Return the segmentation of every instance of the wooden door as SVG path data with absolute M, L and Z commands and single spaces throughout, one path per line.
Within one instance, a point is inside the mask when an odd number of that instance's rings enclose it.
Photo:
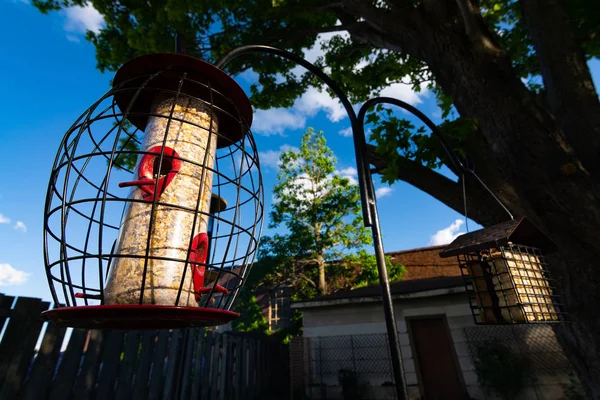
M 462 384 L 449 332 L 445 320 L 441 317 L 434 317 L 430 318 L 410 320 L 411 338 L 416 361 L 416 365 L 420 373 L 419 377 L 425 400 L 453 400 L 458 399 L 463 400 L 468 398 Z

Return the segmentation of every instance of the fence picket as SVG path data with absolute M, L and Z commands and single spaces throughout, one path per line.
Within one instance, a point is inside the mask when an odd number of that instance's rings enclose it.
M 108 399 L 112 398 L 119 367 L 121 352 L 125 334 L 123 332 L 115 331 L 110 331 L 106 333 L 105 341 L 105 345 L 102 356 L 102 361 L 98 378 L 98 382 L 96 392 L 96 397 L 98 400 L 103 399 Z
M 60 354 L 61 345 L 63 341 L 66 329 L 49 323 L 45 333 L 37 356 L 35 359 L 34 364 L 31 370 L 29 379 L 25 382 L 22 400 L 40 400 L 46 397 L 57 365 Z
M 243 350 L 243 342 L 241 337 L 237 336 L 234 341 L 235 351 L 235 359 L 234 364 L 235 376 L 233 380 L 234 388 L 233 396 L 234 400 L 241 400 L 242 391 L 243 383 L 242 371 L 246 371 L 243 368 L 243 356 L 242 358 Z
M 221 352 L 222 348 L 222 343 L 223 335 L 217 333 L 214 337 L 215 339 L 213 349 L 213 354 L 211 374 L 210 387 L 210 400 L 217 400 L 218 388 L 219 377 L 221 372 L 221 366 L 222 356 Z
M 14 309 L 9 312 L 10 318 L 0 345 L 0 391 L 4 386 L 5 380 L 8 369 L 13 365 L 13 357 L 18 357 L 19 353 L 21 339 L 31 314 L 36 313 L 38 305 L 41 303 L 41 299 L 27 298 L 18 298 L 16 303 Z
M 182 356 L 180 350 L 182 346 L 183 334 L 182 330 L 177 329 L 172 331 L 166 370 L 165 373 L 165 381 L 162 398 L 165 400 L 172 400 L 176 382 L 174 382 L 180 361 Z
M 190 398 L 195 400 L 199 398 L 200 394 L 200 385 L 202 376 L 203 368 L 204 346 L 206 346 L 205 333 L 204 329 L 199 329 L 195 335 L 196 337 L 196 347 L 194 360 L 193 367 L 193 376 L 191 385 L 191 389 Z
M 231 348 L 230 344 L 231 344 L 230 336 L 226 334 L 221 334 L 222 340 L 221 362 L 220 369 L 220 373 L 218 399 L 223 400 L 227 399 L 228 392 L 231 385 L 231 380 L 229 372 L 231 367 Z
M 80 364 L 82 353 L 87 337 L 89 331 L 82 329 L 74 329 L 72 333 L 65 352 L 62 355 L 55 379 L 53 381 L 49 397 L 49 400 L 61 400 L 70 399 L 72 394 L 74 384 Z
M 157 341 L 157 331 L 145 331 L 142 336 L 141 344 L 142 344 L 140 359 L 137 370 L 136 370 L 133 395 L 133 400 L 139 400 L 146 399 L 148 395 L 148 389 L 150 378 L 150 371 L 152 360 L 152 356 L 155 348 L 155 344 Z
M 10 296 L 7 296 L 3 294 L 0 294 L 0 331 L 2 330 L 5 322 L 8 318 L 11 310 L 11 306 L 14 301 L 14 297 Z
M 256 368 L 256 353 L 255 355 L 256 350 L 255 341 L 252 339 L 248 339 L 247 343 L 248 345 L 248 362 L 247 366 L 248 370 L 248 385 L 247 387 L 248 399 L 254 400 L 256 391 L 256 382 L 255 378 Z
M 184 357 L 183 371 L 180 372 L 182 378 L 180 382 L 181 386 L 178 392 L 179 394 L 179 399 L 184 400 L 189 399 L 189 394 L 191 390 L 191 382 L 190 377 L 193 378 L 192 363 L 195 356 L 196 342 L 196 338 L 198 334 L 199 329 L 190 329 L 187 337 L 186 350 L 183 355 Z
M 137 365 L 139 345 L 141 334 L 139 331 L 128 331 L 127 334 L 123 351 L 123 356 L 120 363 L 120 374 L 117 383 L 116 396 L 116 400 L 129 400 L 133 391 L 133 375 Z
M 40 313 L 48 309 L 49 302 L 30 302 L 30 308 L 27 309 L 27 318 L 22 322 L 21 329 L 21 334 L 17 346 L 16 353 L 12 355 L 11 363 L 4 376 L 4 383 L 0 392 L 0 399 L 9 400 L 20 397 L 19 391 L 25 378 L 35 352 L 35 346 L 38 340 L 43 323 L 43 321 L 40 317 Z
M 99 369 L 103 346 L 103 332 L 99 330 L 91 330 L 89 336 L 89 340 L 87 344 L 80 372 L 76 380 L 74 387 L 74 400 L 86 400 L 91 398 L 94 391 L 95 391 L 96 381 Z
M 205 339 L 206 343 L 204 347 L 202 365 L 201 388 L 201 393 L 200 400 L 208 400 L 210 391 L 210 382 L 211 375 L 214 371 L 211 372 L 212 368 L 212 359 L 215 355 L 215 338 L 212 331 L 207 331 Z
M 160 330 L 158 336 L 156 344 L 156 348 L 151 369 L 151 375 L 148 394 L 148 400 L 155 400 L 160 399 L 163 383 L 165 363 L 165 357 L 167 353 L 169 338 L 170 340 L 170 332 L 167 330 Z

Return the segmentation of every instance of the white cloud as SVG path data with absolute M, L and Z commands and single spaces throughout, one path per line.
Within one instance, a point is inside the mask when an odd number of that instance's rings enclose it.
M 9 264 L 3 263 L 5 264 L 0 264 L 0 286 L 22 285 L 26 282 L 30 274 L 20 270 L 16 269 Z
M 274 109 L 262 110 L 256 110 L 252 127 L 253 131 L 264 136 L 279 135 L 283 134 L 285 130 L 289 129 L 293 130 L 303 128 L 306 124 L 306 116 L 300 114 L 283 108 L 272 108 Z
M 340 130 L 339 133 L 342 136 L 346 137 L 350 137 L 354 134 L 352 132 L 352 128 L 350 125 L 350 127 Z
M 388 187 L 381 187 L 377 189 L 376 188 L 375 194 L 378 199 L 384 197 L 388 195 L 390 195 L 393 190 L 392 188 Z
M 436 233 L 431 236 L 429 243 L 431 245 L 438 245 L 447 244 L 451 242 L 460 235 L 464 234 L 464 232 L 460 232 L 460 227 L 464 224 L 464 220 L 457 219 L 449 226 L 436 232 Z
M 10 218 L 9 218 L 5 216 L 1 213 L 0 214 L 0 224 L 9 224 L 11 222 Z
M 268 150 L 263 152 L 259 152 L 259 156 L 261 167 L 264 167 L 276 169 L 279 167 L 279 159 L 282 153 L 291 150 L 295 152 L 299 151 L 299 148 L 287 145 L 283 145 L 277 150 Z
M 80 43 L 80 38 L 74 35 L 67 34 L 69 35 L 66 36 L 68 41 L 76 43 Z
M 422 98 L 428 94 L 428 91 L 424 89 L 419 92 L 415 92 L 411 87 L 411 85 L 403 83 L 393 83 L 386 87 L 380 92 L 380 96 L 396 98 L 412 105 L 416 105 L 423 102 Z
M 294 196 L 298 199 L 304 201 L 310 201 L 316 196 L 317 198 L 324 197 L 328 193 L 333 175 L 338 175 L 349 180 L 350 185 L 357 185 L 357 170 L 353 167 L 348 167 L 340 170 L 336 170 L 333 174 L 328 176 L 319 183 L 314 182 L 307 173 L 301 173 L 292 181 L 284 191 L 284 194 L 288 196 Z M 274 204 L 278 201 L 277 197 L 273 196 L 272 200 Z
M 14 226 L 14 229 L 18 231 L 25 232 L 23 233 L 27 232 L 27 228 L 25 224 L 21 221 L 17 221 Z
M 313 116 L 322 110 L 326 111 L 329 121 L 336 122 L 347 116 L 346 112 L 340 101 L 337 99 L 333 99 L 325 90 L 321 91 L 320 89 L 311 86 L 304 94 L 302 97 L 295 102 L 294 107 L 297 111 L 308 116 Z
M 335 174 L 339 175 L 343 178 L 347 178 L 348 179 L 350 184 L 353 185 L 358 185 L 357 174 L 357 172 L 356 168 L 352 167 L 348 167 L 341 170 L 337 170 L 336 169 Z
M 284 198 L 287 196 L 294 196 L 301 201 L 305 201 L 312 200 L 313 196 L 312 189 L 313 191 L 313 182 L 307 173 L 302 173 L 297 176 L 294 180 L 290 181 L 286 188 L 283 191 Z M 273 194 L 272 199 L 272 203 L 277 203 L 280 199 Z M 320 191 L 315 190 L 316 197 L 320 195 Z
M 259 157 L 261 166 L 264 167 L 276 169 L 279 164 L 279 158 L 282 152 L 278 150 L 268 150 L 263 152 L 259 152 Z
M 264 136 L 281 135 L 287 130 L 293 130 L 305 127 L 307 118 L 315 115 L 321 111 L 325 111 L 329 120 L 335 122 L 347 117 L 347 113 L 339 101 L 339 100 L 331 98 L 327 92 L 311 87 L 296 101 L 291 109 L 279 108 L 264 110 L 256 110 L 252 130 L 255 132 Z
M 102 28 L 104 24 L 103 16 L 96 10 L 90 2 L 87 2 L 84 7 L 78 6 L 70 7 L 65 9 L 67 19 L 65 22 L 64 27 L 65 31 L 82 34 L 89 30 L 97 34 Z M 75 37 L 72 35 L 67 35 L 72 37 L 68 40 L 71 40 Z

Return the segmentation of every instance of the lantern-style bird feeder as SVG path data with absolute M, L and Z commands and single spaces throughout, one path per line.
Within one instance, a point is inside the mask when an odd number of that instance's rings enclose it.
M 61 325 L 77 327 L 137 329 L 203 326 L 225 323 L 238 316 L 230 309 L 255 257 L 263 218 L 263 189 L 255 143 L 250 130 L 252 111 L 248 98 L 234 80 L 215 66 L 182 54 L 163 53 L 141 56 L 123 65 L 115 75 L 112 89 L 84 113 L 67 132 L 60 146 L 51 175 L 45 210 L 45 266 L 54 301 L 65 306 L 43 313 L 45 317 Z
M 503 223 L 459 236 L 440 253 L 441 257 L 457 256 L 468 294 L 472 313 L 477 324 L 510 324 L 558 322 L 564 320 L 564 314 L 548 274 L 547 265 L 543 255 L 557 250 L 555 244 L 531 222 L 526 218 Z

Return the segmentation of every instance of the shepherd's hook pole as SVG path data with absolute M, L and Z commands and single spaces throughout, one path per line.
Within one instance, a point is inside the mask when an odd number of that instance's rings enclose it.
M 297 63 L 305 68 L 316 76 L 322 81 L 338 96 L 350 119 L 353 135 L 360 193 L 364 222 L 366 227 L 371 227 L 382 294 L 384 312 L 396 391 L 397 400 L 408 400 L 404 377 L 398 334 L 391 293 L 385 261 L 385 255 L 383 247 L 372 180 L 366 155 L 366 143 L 362 121 L 358 120 L 351 103 L 336 83 L 320 69 L 303 58 L 284 50 L 264 45 L 248 45 L 236 48 L 223 56 L 215 65 L 222 69 L 233 59 L 245 53 L 259 52 L 279 56 Z

